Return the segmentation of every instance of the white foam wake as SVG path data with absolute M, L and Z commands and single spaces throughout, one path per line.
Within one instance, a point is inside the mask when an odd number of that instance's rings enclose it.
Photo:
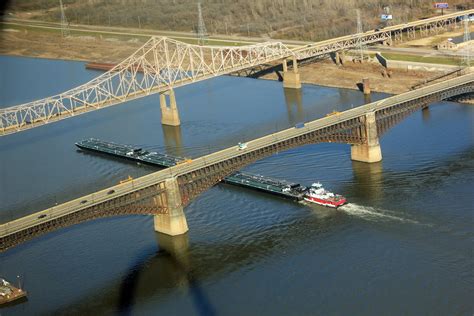
M 392 220 L 407 223 L 420 224 L 418 221 L 406 218 L 391 214 L 389 211 L 372 207 L 358 205 L 353 203 L 349 203 L 338 208 L 338 210 L 346 212 L 348 214 L 361 217 L 367 219 L 371 220 L 378 219 Z

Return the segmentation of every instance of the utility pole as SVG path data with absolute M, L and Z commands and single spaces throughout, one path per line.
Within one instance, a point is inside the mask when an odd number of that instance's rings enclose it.
M 59 0 L 61 16 L 61 31 L 62 37 L 66 37 L 70 35 L 69 27 L 67 19 L 65 15 L 64 7 L 62 1 L 63 0 Z
M 206 41 L 208 36 L 206 28 L 203 20 L 201 8 L 201 4 L 202 3 L 198 2 L 198 28 L 197 32 L 198 42 L 199 45 L 204 45 Z
M 469 17 L 470 16 L 466 15 L 463 17 L 464 27 L 464 35 L 463 39 L 465 44 L 471 40 L 469 26 Z M 463 59 L 463 63 L 466 67 L 470 67 L 470 61 L 471 57 L 470 50 L 470 45 L 466 45 L 464 50 Z
M 361 35 L 363 32 L 362 24 L 361 20 L 360 11 L 359 9 L 356 9 L 357 21 L 357 33 L 359 37 L 358 36 L 357 42 L 357 46 L 359 51 L 359 55 L 360 61 L 361 63 L 364 59 L 364 55 L 365 45 L 363 44 Z

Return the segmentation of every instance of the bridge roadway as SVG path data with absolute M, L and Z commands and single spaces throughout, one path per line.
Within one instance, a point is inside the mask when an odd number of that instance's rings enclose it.
M 280 42 L 269 42 L 239 47 L 201 47 L 164 38 L 154 37 L 132 55 L 113 69 L 85 84 L 55 96 L 11 107 L 0 109 L 0 136 L 7 135 L 78 115 L 156 93 L 162 93 L 171 89 L 221 75 L 279 60 L 290 58 L 297 60 L 319 57 L 335 52 L 356 47 L 359 43 L 366 44 L 388 41 L 405 31 L 414 36 L 416 28 L 425 34 L 456 23 L 457 19 L 468 14 L 474 14 L 474 10 L 468 10 L 384 28 L 378 31 L 372 30 L 364 33 L 350 35 L 323 41 L 296 48 L 290 49 Z M 292 77 L 289 72 L 288 81 Z
M 361 40 L 363 44 L 370 44 L 380 42 L 391 39 L 393 37 L 401 37 L 402 31 L 413 32 L 417 29 L 422 30 L 426 30 L 426 35 L 428 32 L 428 28 L 433 28 L 433 29 L 455 23 L 457 19 L 465 15 L 474 14 L 474 9 L 471 9 L 435 17 L 387 27 L 379 29 L 378 31 L 372 30 L 359 34 L 354 34 L 326 40 L 318 42 L 294 49 L 293 50 L 298 60 L 308 58 L 319 56 L 345 49 L 354 48 Z
M 453 89 L 468 86 L 467 92 L 474 93 L 474 72 L 462 76 L 378 101 L 345 111 L 339 114 L 325 117 L 306 123 L 303 128 L 291 128 L 253 140 L 247 142 L 247 149 L 239 150 L 234 146 L 193 160 L 189 162 L 178 165 L 102 190 L 93 193 L 30 215 L 0 225 L 0 241 L 5 237 L 30 228 L 94 206 L 143 189 L 163 183 L 166 179 L 179 177 L 215 164 L 227 161 L 236 157 L 263 149 L 273 145 L 329 127 L 364 116 L 368 113 L 373 113 L 396 107 L 401 104 L 425 98 L 434 95 L 441 95 L 441 99 L 450 97 L 448 92 Z

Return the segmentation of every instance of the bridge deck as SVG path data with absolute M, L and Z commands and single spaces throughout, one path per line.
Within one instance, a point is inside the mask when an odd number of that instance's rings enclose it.
M 11 221 L 0 226 L 0 238 L 4 237 L 29 228 L 85 209 L 93 206 L 163 182 L 168 178 L 182 176 L 201 169 L 207 166 L 219 163 L 272 145 L 277 143 L 350 120 L 363 116 L 369 112 L 376 112 L 407 102 L 445 91 L 456 87 L 468 85 L 474 90 L 474 73 L 470 73 L 463 76 L 425 87 L 348 110 L 336 115 L 329 116 L 306 123 L 303 128 L 291 128 L 247 142 L 246 150 L 240 150 L 235 146 L 222 150 L 164 170 L 160 171 L 81 197 L 60 205 Z

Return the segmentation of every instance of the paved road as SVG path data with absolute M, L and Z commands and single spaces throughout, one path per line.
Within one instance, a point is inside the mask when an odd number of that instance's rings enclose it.
M 413 48 L 390 47 L 379 45 L 375 46 L 366 48 L 371 51 L 375 51 L 395 53 L 400 53 L 406 55 L 412 55 L 426 57 L 434 56 L 455 57 L 459 57 L 463 56 L 463 53 L 458 51 L 444 51 L 446 50 L 441 51 L 429 49 Z

